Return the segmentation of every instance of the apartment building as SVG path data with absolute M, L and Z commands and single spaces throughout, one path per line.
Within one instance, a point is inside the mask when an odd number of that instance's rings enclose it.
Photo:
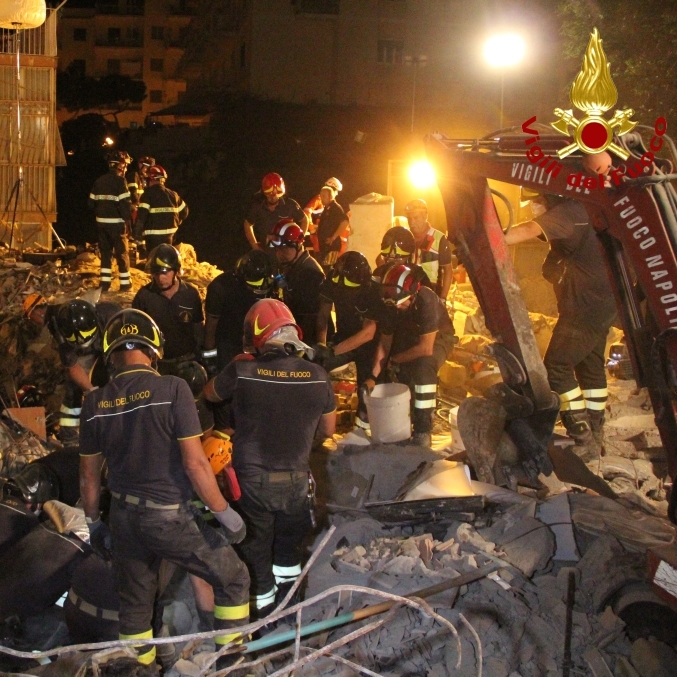
M 120 74 L 143 80 L 146 85 L 147 97 L 141 104 L 117 115 L 121 127 L 142 125 L 147 115 L 180 102 L 186 92 L 186 80 L 177 75 L 177 68 L 183 54 L 187 34 L 190 23 L 197 12 L 198 0 L 97 0 L 93 2 L 77 1 L 65 5 L 58 29 L 59 53 L 59 69 L 74 68 L 88 76 L 99 77 L 109 74 Z M 71 114 L 62 109 L 59 113 L 60 122 Z

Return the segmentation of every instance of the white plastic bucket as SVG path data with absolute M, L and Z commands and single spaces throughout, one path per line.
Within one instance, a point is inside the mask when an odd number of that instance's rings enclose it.
M 410 407 L 411 394 L 407 385 L 395 383 L 376 385 L 371 394 L 364 397 L 370 424 L 372 441 L 379 443 L 392 443 L 410 438 L 411 434 Z
M 462 452 L 466 450 L 460 434 L 458 426 L 458 416 L 459 406 L 452 408 L 449 412 L 449 421 L 451 433 L 451 447 L 454 452 Z

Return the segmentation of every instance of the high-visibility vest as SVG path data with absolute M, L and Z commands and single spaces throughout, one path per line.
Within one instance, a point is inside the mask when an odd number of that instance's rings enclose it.
M 418 264 L 425 271 L 433 285 L 437 285 L 439 276 L 439 260 L 440 250 L 442 239 L 446 236 L 440 231 L 435 229 L 431 226 L 426 235 L 422 247 L 417 245 L 414 257 L 414 263 Z

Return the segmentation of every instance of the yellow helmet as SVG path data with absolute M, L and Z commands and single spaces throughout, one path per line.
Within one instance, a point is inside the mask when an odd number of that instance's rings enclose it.
M 232 443 L 228 437 L 210 436 L 202 442 L 204 452 L 208 460 L 215 475 L 219 473 L 231 462 L 232 454 Z

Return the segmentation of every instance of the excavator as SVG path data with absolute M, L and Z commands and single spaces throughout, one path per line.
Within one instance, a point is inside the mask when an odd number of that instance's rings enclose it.
M 453 139 L 437 133 L 425 137 L 426 152 L 437 173 L 437 180 L 446 211 L 449 240 L 453 242 L 460 262 L 464 264 L 494 341 L 488 351 L 498 364 L 503 382 L 492 387 L 482 399 L 459 410 L 459 428 L 480 480 L 504 485 L 542 487 L 538 476 L 554 473 L 565 482 L 575 464 L 584 465 L 573 453 L 563 457 L 550 442 L 559 411 L 559 398 L 550 388 L 521 292 L 488 180 L 521 186 L 532 191 L 575 199 L 584 205 L 604 253 L 637 385 L 648 389 L 674 488 L 677 465 L 677 197 L 671 182 L 677 180 L 671 159 L 660 159 L 648 150 L 664 144 L 677 162 L 677 152 L 662 123 L 644 133 L 634 131 L 613 138 L 628 159 L 621 162 L 615 157 L 611 180 L 585 174 L 582 151 L 571 153 L 570 140 L 533 121 L 531 125 L 502 130 L 481 139 Z M 669 519 L 677 523 L 677 489 L 669 495 Z M 541 154 L 531 151 L 536 135 Z

